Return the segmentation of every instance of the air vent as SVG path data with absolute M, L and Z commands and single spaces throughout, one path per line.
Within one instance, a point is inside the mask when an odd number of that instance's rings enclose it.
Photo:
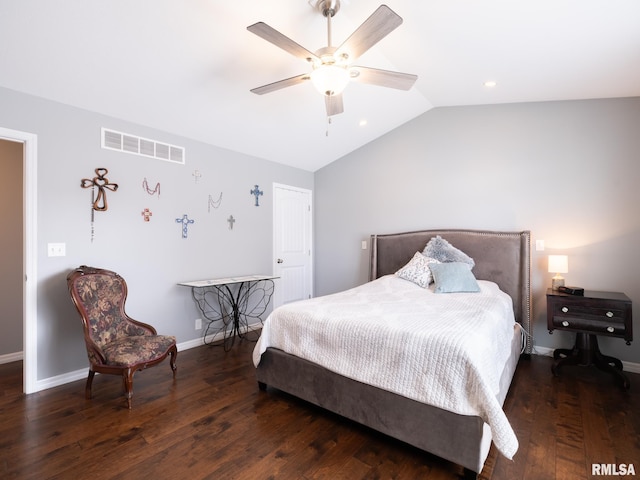
M 185 148 L 164 143 L 153 140 L 140 137 L 133 135 L 102 128 L 102 148 L 112 150 L 128 153 L 136 155 L 168 161 L 180 164 L 185 164 Z

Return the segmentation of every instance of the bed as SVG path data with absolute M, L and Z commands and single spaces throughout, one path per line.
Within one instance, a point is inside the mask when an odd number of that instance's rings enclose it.
M 515 437 L 501 409 L 520 356 L 531 354 L 531 343 L 521 330 L 530 331 L 531 308 L 530 303 L 530 231 L 506 232 L 477 230 L 443 229 L 371 236 L 369 282 L 362 286 L 375 294 L 377 289 L 387 290 L 404 282 L 402 295 L 415 296 L 416 286 L 393 275 L 409 262 L 416 252 L 421 252 L 432 238 L 441 237 L 474 260 L 473 273 L 483 292 L 497 286 L 510 302 L 514 323 L 506 339 L 508 352 L 500 354 L 499 361 L 494 362 L 495 384 L 490 395 L 486 395 L 487 409 L 481 404 L 476 413 L 469 411 L 465 402 L 460 410 L 443 407 L 436 401 L 431 404 L 424 402 L 436 389 L 416 395 L 391 390 L 377 380 L 370 383 L 354 379 L 357 375 L 344 375 L 313 361 L 272 346 L 264 337 L 277 337 L 270 332 L 272 316 L 279 314 L 277 308 L 265 322 L 263 333 L 254 352 L 258 384 L 263 391 L 269 386 L 288 393 L 464 467 L 465 475 L 474 479 L 482 470 L 493 439 L 507 458 L 515 454 L 513 441 Z M 345 297 L 339 295 L 335 298 L 346 302 L 353 291 Z M 317 307 L 324 311 L 331 311 L 324 303 Z M 304 302 L 325 302 L 329 301 L 312 299 Z M 358 286 L 354 294 L 362 294 Z M 344 351 L 350 351 L 352 343 Z

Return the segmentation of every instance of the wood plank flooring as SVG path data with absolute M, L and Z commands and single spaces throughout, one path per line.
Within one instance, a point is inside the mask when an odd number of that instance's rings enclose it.
M 0 478 L 7 479 L 251 479 L 456 479 L 462 472 L 461 468 L 274 390 L 258 391 L 251 359 L 253 343 L 243 341 L 226 354 L 221 348 L 204 346 L 178 353 L 178 372 L 174 382 L 168 362 L 135 374 L 133 410 L 126 409 L 120 377 L 99 375 L 94 379 L 94 399 L 84 400 L 84 380 L 25 396 L 22 392 L 22 363 L 0 365 Z M 568 367 L 555 379 L 550 372 L 551 358 L 537 356 L 521 361 L 504 407 L 521 444 L 513 462 L 505 459 L 492 449 L 480 478 L 486 480 L 531 480 L 604 478 L 591 476 L 591 463 L 633 463 L 640 477 L 640 374 L 629 374 L 632 389 L 624 392 L 615 386 L 611 377 L 593 368 Z

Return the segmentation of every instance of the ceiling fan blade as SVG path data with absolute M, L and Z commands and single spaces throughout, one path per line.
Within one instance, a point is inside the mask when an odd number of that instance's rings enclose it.
M 328 117 L 345 112 L 344 111 L 343 100 L 342 93 L 337 95 L 325 95 L 325 104 Z
M 316 55 L 289 38 L 263 22 L 258 22 L 247 27 L 249 31 L 264 39 L 278 47 L 305 61 L 315 60 L 319 61 L 319 59 Z
M 253 93 L 260 95 L 268 93 L 288 87 L 300 84 L 305 81 L 310 79 L 309 74 L 302 74 L 297 76 L 289 78 L 272 83 L 261 86 L 250 90 Z
M 403 23 L 402 18 L 393 11 L 387 5 L 381 5 L 368 19 L 363 22 L 341 46 L 337 50 L 335 54 L 336 58 L 344 54 L 348 55 L 348 61 L 353 61 L 360 56 L 396 28 Z
M 353 66 L 350 70 L 351 80 L 358 82 L 386 87 L 403 90 L 409 90 L 414 84 L 418 77 L 417 75 L 358 66 Z

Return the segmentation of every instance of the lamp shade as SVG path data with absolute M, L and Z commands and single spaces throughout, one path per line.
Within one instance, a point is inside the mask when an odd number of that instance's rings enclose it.
M 548 271 L 551 273 L 568 273 L 568 255 L 549 255 L 548 260 Z
M 324 95 L 340 95 L 349 82 L 350 76 L 346 68 L 336 65 L 324 64 L 314 69 L 310 74 L 312 83 L 319 92 Z

